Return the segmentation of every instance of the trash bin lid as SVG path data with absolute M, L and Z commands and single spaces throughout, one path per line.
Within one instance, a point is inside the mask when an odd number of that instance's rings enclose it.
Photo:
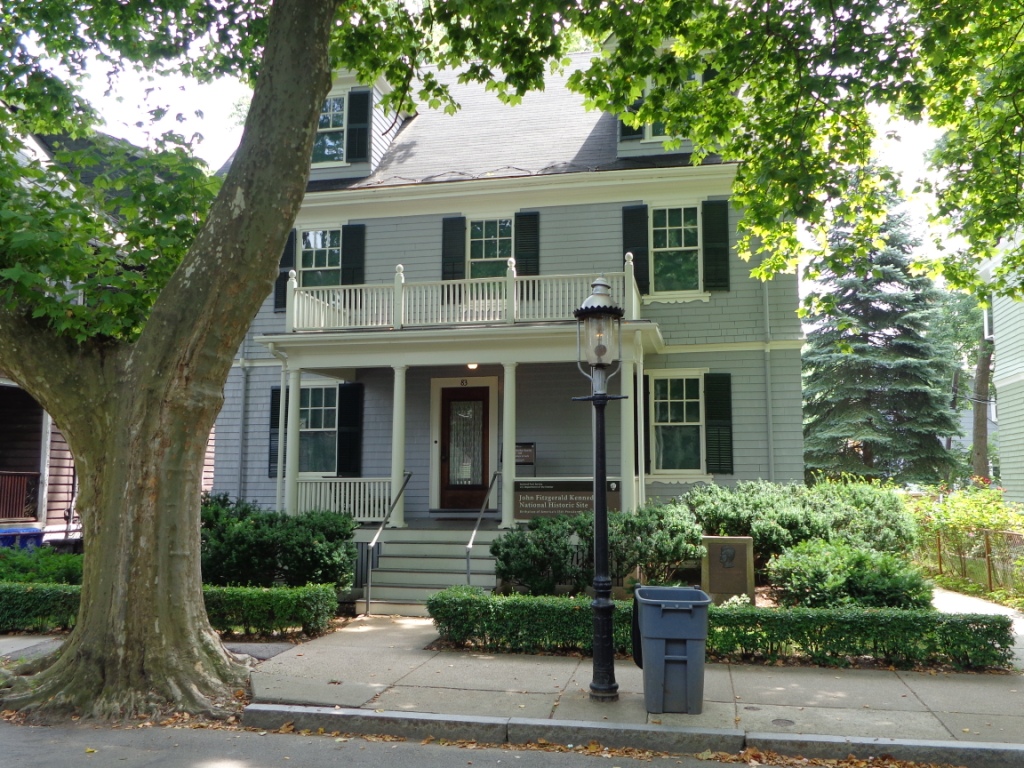
M 646 586 L 636 588 L 635 593 L 636 598 L 641 604 L 656 605 L 665 607 L 684 608 L 696 606 L 710 605 L 712 601 L 708 594 L 699 589 L 680 587 L 665 587 Z

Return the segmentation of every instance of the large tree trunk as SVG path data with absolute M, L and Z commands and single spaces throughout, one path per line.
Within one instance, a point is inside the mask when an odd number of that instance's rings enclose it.
M 977 477 L 990 477 L 990 466 L 988 452 L 988 420 L 991 376 L 992 372 L 993 345 L 991 340 L 984 337 L 984 332 L 980 341 L 974 379 L 972 436 L 973 444 L 971 460 L 972 474 Z
M 201 713 L 215 710 L 244 681 L 244 667 L 226 652 L 207 621 L 202 597 L 199 536 L 201 475 L 207 437 L 222 403 L 223 388 L 234 355 L 260 305 L 271 291 L 280 253 L 304 194 L 317 113 L 330 86 L 329 40 L 336 8 L 335 0 L 288 0 L 273 5 L 261 70 L 239 152 L 199 236 L 158 299 L 141 337 L 130 345 L 95 339 L 79 344 L 55 337 L 28 313 L 0 307 L 0 365 L 44 406 L 65 433 L 76 460 L 81 491 L 77 502 L 87 541 L 82 601 L 75 629 L 66 643 L 26 685 L 22 678 L 3 699 L 3 705 L 47 714 L 71 711 L 103 718 L 148 716 L 166 708 Z

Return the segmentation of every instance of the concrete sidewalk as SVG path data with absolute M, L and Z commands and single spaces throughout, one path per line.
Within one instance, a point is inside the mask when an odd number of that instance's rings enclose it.
M 981 766 L 1024 766 L 1024 680 L 1019 673 L 965 674 L 728 664 L 707 664 L 702 714 L 647 714 L 644 703 L 642 673 L 630 660 L 616 662 L 619 702 L 599 704 L 589 701 L 591 659 L 424 650 L 438 636 L 429 619 L 363 616 L 336 633 L 294 647 L 260 664 L 252 674 L 253 700 L 242 721 L 269 730 L 291 721 L 295 727 L 333 731 L 518 743 L 541 739 L 560 744 L 600 743 L 677 752 L 730 751 L 751 747 L 807 756 L 836 758 L 888 754 L 899 759 Z
M 1024 678 L 1020 673 L 964 674 L 728 664 L 707 664 L 702 714 L 648 714 L 644 705 L 642 672 L 629 660 L 615 662 L 620 701 L 601 704 L 590 702 L 591 659 L 424 650 L 438 637 L 429 619 L 362 616 L 335 633 L 301 644 L 227 644 L 230 649 L 263 658 L 252 673 L 253 703 L 245 710 L 243 724 L 270 730 L 291 721 L 296 729 L 472 740 L 491 743 L 524 743 L 541 739 L 560 744 L 585 744 L 593 740 L 610 747 L 625 746 L 691 754 L 706 750 L 734 752 L 751 747 L 810 757 L 838 758 L 889 754 L 898 759 L 963 765 L 975 768 L 1024 765 Z M 936 606 L 947 612 L 1006 613 L 1015 619 L 1018 666 L 1024 658 L 1024 616 L 988 602 L 936 589 Z M 26 635 L 0 636 L 0 657 L 28 658 L 55 648 L 61 639 Z

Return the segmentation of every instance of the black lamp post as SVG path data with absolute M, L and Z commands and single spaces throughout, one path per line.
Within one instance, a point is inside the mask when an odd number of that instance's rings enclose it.
M 596 701 L 618 701 L 618 686 L 614 674 L 614 657 L 612 616 L 614 608 L 611 598 L 611 582 L 609 567 L 605 433 L 605 409 L 608 401 L 623 398 L 607 394 L 607 382 L 619 369 L 608 375 L 607 368 L 620 358 L 622 309 L 611 301 L 609 284 L 602 275 L 592 282 L 592 293 L 574 313 L 577 322 L 577 361 L 579 369 L 592 383 L 592 396 L 572 399 L 592 402 L 594 407 L 594 532 L 593 669 L 593 677 L 590 686 L 590 699 Z M 591 368 L 589 375 L 583 368 L 580 357 L 584 357 Z

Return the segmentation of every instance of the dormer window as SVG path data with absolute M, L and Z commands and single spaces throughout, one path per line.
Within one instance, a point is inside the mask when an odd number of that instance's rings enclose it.
M 657 121 L 647 124 L 633 127 L 620 120 L 619 125 L 619 142 L 639 141 L 643 142 L 654 141 L 662 142 L 669 137 L 663 122 Z M 690 73 L 686 80 L 698 83 L 706 83 L 715 77 L 717 72 L 709 67 L 701 75 L 694 72 Z M 647 93 L 646 88 L 644 95 L 639 98 L 627 109 L 627 113 L 634 114 L 638 112 L 643 104 Z
M 351 90 L 333 94 L 324 101 L 319 117 L 312 155 L 312 164 L 347 164 L 367 161 L 369 157 L 369 136 L 371 105 L 371 92 L 367 90 Z

